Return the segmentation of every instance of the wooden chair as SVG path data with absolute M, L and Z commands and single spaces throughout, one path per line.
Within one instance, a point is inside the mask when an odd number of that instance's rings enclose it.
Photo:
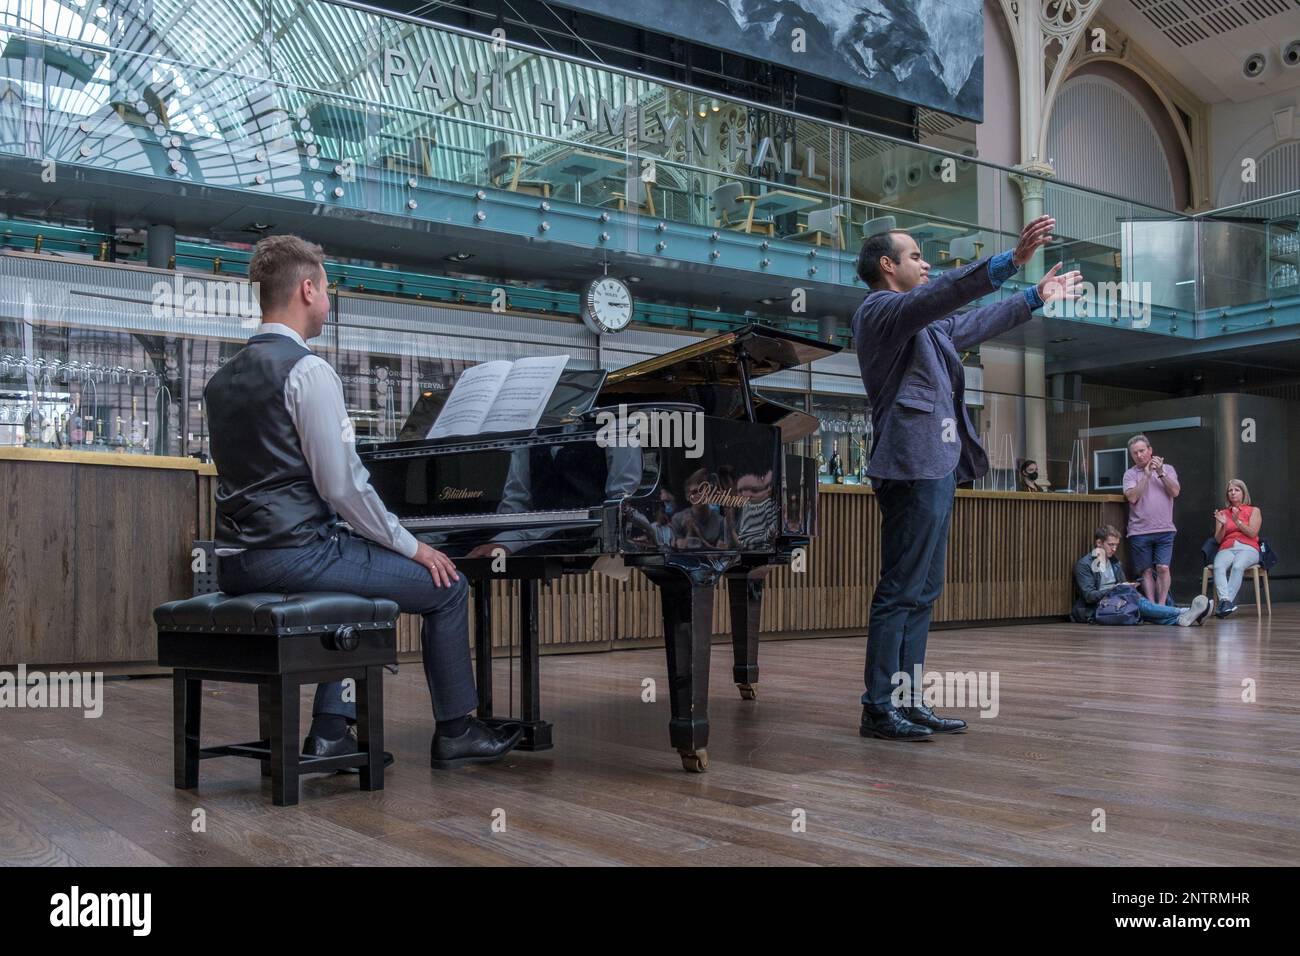
M 716 216 L 715 225 L 751 234 L 757 229 L 770 238 L 774 236 L 775 224 L 773 220 L 755 220 L 755 205 L 761 197 L 744 193 L 744 185 L 738 182 L 731 182 L 723 185 L 714 190 L 711 197 L 711 204 Z
M 520 178 L 526 161 L 524 154 L 506 152 L 505 140 L 497 140 L 488 144 L 486 149 L 487 173 L 489 181 L 494 187 L 504 188 L 508 191 L 550 198 L 551 192 L 551 183 L 544 180 L 527 180 Z
M 506 187 L 508 191 L 537 196 L 544 198 L 550 198 L 552 185 L 549 181 L 532 179 L 520 179 L 526 161 L 523 154 L 505 154 L 503 158 L 513 162 L 513 169 L 509 182 Z
M 1271 595 L 1269 585 L 1268 572 L 1257 564 L 1246 569 L 1243 579 L 1244 584 L 1246 575 L 1252 576 L 1254 587 L 1257 616 L 1262 616 L 1264 608 L 1271 617 Z M 1213 565 L 1206 565 L 1203 570 L 1201 594 L 1210 597 L 1209 586 L 1213 576 Z M 1263 585 L 1263 600 L 1261 603 L 1261 578 Z
M 787 237 L 792 240 L 803 241 L 810 239 L 819 247 L 826 245 L 836 249 L 845 249 L 844 217 L 842 204 L 827 209 L 810 212 L 806 224 L 801 227 L 801 231 Z
M 951 240 L 947 252 L 952 265 L 961 265 L 978 259 L 981 248 L 985 243 L 978 241 L 978 233 L 967 236 L 958 237 Z
M 653 192 L 654 180 L 644 180 L 639 176 L 634 175 L 627 178 L 624 192 L 617 192 L 612 194 L 611 199 L 615 201 L 619 211 L 626 211 L 630 203 L 635 207 L 636 211 L 652 217 L 657 216 Z
M 433 177 L 435 172 L 433 158 L 437 143 L 431 136 L 414 136 L 392 146 L 381 156 L 383 167 L 389 171 Z
M 861 236 L 863 240 L 881 232 L 894 231 L 897 227 L 897 218 L 893 215 L 885 215 L 866 220 L 861 225 Z

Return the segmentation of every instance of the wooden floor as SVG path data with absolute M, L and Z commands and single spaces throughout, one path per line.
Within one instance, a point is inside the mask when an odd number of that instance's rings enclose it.
M 397 756 L 382 793 L 361 793 L 351 776 L 307 777 L 297 808 L 273 808 L 254 762 L 231 758 L 204 761 L 198 792 L 172 789 L 170 680 L 110 681 L 99 720 L 66 711 L 0 710 L 0 862 L 8 864 L 651 864 L 1300 864 L 1300 605 L 1277 605 L 1271 623 L 1258 624 L 1252 610 L 1197 628 L 1095 628 L 1066 624 L 936 631 L 930 640 L 929 669 L 999 672 L 1000 714 L 987 720 L 968 710 L 971 732 L 913 745 L 864 740 L 857 735 L 863 640 L 823 639 L 763 644 L 758 701 L 742 702 L 729 680 L 730 648 L 714 646 L 709 773 L 686 774 L 669 748 L 662 650 L 546 657 L 542 662 L 544 712 L 555 724 L 555 750 L 514 756 L 499 765 L 443 773 L 428 769 L 429 705 L 420 667 L 407 663 L 386 684 L 388 748 Z M 204 743 L 256 738 L 255 692 L 241 685 L 205 685 Z M 642 703 L 642 680 L 659 682 L 658 703 Z M 206 833 L 191 832 L 192 813 L 205 811 Z M 1258 701 L 1241 702 L 1246 679 L 1256 682 Z M 1093 832 L 1094 809 L 1105 810 L 1106 832 Z M 791 829 L 798 809 L 806 811 L 806 833 Z M 503 699 L 507 664 L 497 664 L 498 695 Z

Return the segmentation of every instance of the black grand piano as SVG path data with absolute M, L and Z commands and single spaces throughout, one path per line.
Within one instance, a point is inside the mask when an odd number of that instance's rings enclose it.
M 707 703 L 713 590 L 720 577 L 727 577 L 734 645 L 734 677 L 743 698 L 754 699 L 763 572 L 785 562 L 815 534 L 817 473 L 815 460 L 785 453 L 782 446 L 816 432 L 817 418 L 755 393 L 754 379 L 835 353 L 837 346 L 752 324 L 613 372 L 565 369 L 535 430 L 430 440 L 424 438 L 450 392 L 423 392 L 396 442 L 359 445 L 358 452 L 382 501 L 417 538 L 446 553 L 475 586 L 477 677 L 481 719 L 493 718 L 488 582 L 496 578 L 521 580 L 520 705 L 525 734 L 520 749 L 539 750 L 551 747 L 551 727 L 539 714 L 537 584 L 564 574 L 632 566 L 650 578 L 661 590 L 671 707 L 670 738 L 688 771 L 707 768 Z

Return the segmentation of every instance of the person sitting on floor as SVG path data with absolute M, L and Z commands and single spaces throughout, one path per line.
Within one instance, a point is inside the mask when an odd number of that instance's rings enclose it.
M 1262 519 L 1261 511 L 1252 505 L 1247 485 L 1238 478 L 1229 480 L 1226 491 L 1226 507 L 1215 512 L 1215 538 L 1219 549 L 1213 560 L 1213 570 L 1217 599 L 1216 617 L 1225 618 L 1236 611 L 1235 598 L 1241 586 L 1245 570 L 1260 563 L 1260 544 L 1259 535 Z
M 1136 584 L 1125 580 L 1121 565 L 1114 556 L 1120 541 L 1120 532 L 1110 524 L 1097 527 L 1094 536 L 1094 549 L 1079 559 L 1074 568 L 1074 579 L 1078 595 L 1071 613 L 1071 620 L 1080 623 L 1094 623 L 1098 605 L 1107 591 L 1121 584 Z M 1157 605 L 1139 593 L 1138 597 L 1141 622 L 1185 627 L 1201 623 L 1210 611 L 1210 602 L 1202 595 L 1198 595 L 1190 606 L 1185 608 L 1169 605 Z

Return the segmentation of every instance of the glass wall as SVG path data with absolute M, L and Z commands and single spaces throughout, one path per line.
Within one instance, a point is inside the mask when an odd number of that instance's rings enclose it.
M 261 317 L 244 278 L 197 277 L 109 264 L 52 260 L 47 256 L 0 254 L 0 444 L 76 450 L 184 456 L 207 453 L 207 430 L 202 397 L 204 385 L 241 346 Z M 569 368 L 596 368 L 596 338 L 576 323 L 504 315 L 489 329 L 465 321 L 479 313 L 362 294 L 334 292 L 329 323 L 311 347 L 337 371 L 342 382 L 346 407 L 357 441 L 393 440 L 422 390 L 450 388 L 465 368 L 483 361 L 538 355 L 569 355 Z
M 1080 492 L 1087 487 L 1081 450 L 1077 447 L 1082 433 L 1089 427 L 1089 403 L 974 390 L 967 395 L 979 404 L 968 404 L 967 409 L 989 459 L 989 472 L 973 486 L 978 489 L 1004 491 L 1029 490 L 1018 477 L 1026 460 L 1036 453 L 1040 487 L 1045 491 Z M 812 393 L 811 412 L 819 418 L 822 426 L 808 453 L 819 460 L 820 480 L 824 483 L 870 483 L 866 477 L 873 437 L 869 400 L 861 397 Z M 1045 447 L 1038 453 L 1030 452 L 1026 428 L 1037 428 L 1041 422 Z
M 0 9 L 0 154 L 189 185 L 241 190 L 250 208 L 284 198 L 409 223 L 478 221 L 484 229 L 517 230 L 541 200 L 551 204 L 550 240 L 671 259 L 688 255 L 721 265 L 852 285 L 854 253 L 865 233 L 893 226 L 910 231 L 935 266 L 960 263 L 1012 244 L 1023 216 L 1021 193 L 1046 191 L 1046 208 L 1058 217 L 1060 238 L 1046 256 L 1081 268 L 1093 282 L 1139 283 L 1147 266 L 1133 256 L 1133 224 L 1187 217 L 985 164 L 972 155 L 940 152 L 475 36 L 325 0 L 229 0 L 199 5 L 172 0 L 73 2 L 13 0 Z M 763 253 L 736 260 L 704 238 L 721 230 L 742 235 Z M 1147 306 L 1175 313 L 1186 306 L 1177 280 L 1168 290 L 1156 283 Z M 1161 315 L 1142 327 L 1161 334 L 1192 335 L 1187 316 Z M 507 213 L 478 218 L 471 203 L 478 188 L 506 201 Z M 701 244 L 666 243 L 658 222 L 698 231 Z M 1111 325 L 1114 302 L 1069 317 Z M 1264 281 L 1288 282 L 1284 261 Z M 603 213 L 603 233 L 593 232 L 591 211 Z

